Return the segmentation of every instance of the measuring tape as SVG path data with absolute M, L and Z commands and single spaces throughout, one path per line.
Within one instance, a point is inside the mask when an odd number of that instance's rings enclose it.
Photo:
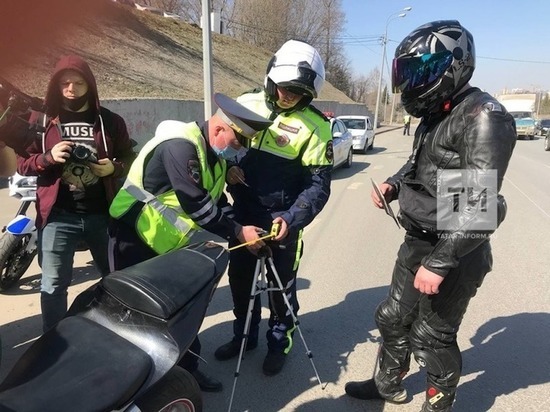
M 277 236 L 280 230 L 280 224 L 278 223 L 274 223 L 271 228 L 270 233 L 257 239 L 237 245 L 228 249 L 228 252 L 229 251 L 256 243 L 260 240 L 271 239 Z

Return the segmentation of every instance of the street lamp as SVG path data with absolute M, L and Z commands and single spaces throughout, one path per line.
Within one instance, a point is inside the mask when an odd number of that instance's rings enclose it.
M 384 35 L 382 39 L 383 49 L 382 60 L 378 84 L 375 113 L 374 122 L 374 126 L 375 132 L 378 127 L 378 117 L 381 91 L 384 65 L 385 64 L 386 52 L 387 36 L 388 26 L 390 22 L 398 18 L 402 18 L 406 16 L 407 12 L 411 11 L 412 7 L 409 6 L 402 9 L 401 11 L 393 13 L 387 18 Z

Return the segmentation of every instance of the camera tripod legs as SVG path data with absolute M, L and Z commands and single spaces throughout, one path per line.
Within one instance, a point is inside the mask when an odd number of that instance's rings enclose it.
M 295 315 L 279 276 L 270 253 L 269 247 L 265 250 L 261 250 L 258 256 L 251 288 L 247 316 L 245 322 L 241 344 L 233 384 L 228 411 L 231 412 L 237 382 L 240 372 L 241 364 L 247 343 L 249 334 L 254 304 L 256 296 L 264 292 L 275 291 L 280 292 L 291 315 L 295 326 L 305 347 L 307 356 L 310 360 L 312 366 L 318 382 L 324 391 L 326 385 L 323 385 L 313 360 L 313 355 L 308 347 L 300 327 L 300 323 Z M 271 269 L 277 286 L 278 287 L 268 288 L 266 278 L 266 259 Z

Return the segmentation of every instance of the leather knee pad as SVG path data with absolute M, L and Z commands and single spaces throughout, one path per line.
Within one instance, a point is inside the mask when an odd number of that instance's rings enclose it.
M 428 382 L 435 385 L 452 389 L 457 387 L 460 378 L 462 367 L 462 358 L 456 340 L 456 335 L 451 335 L 439 333 L 424 322 L 419 326 L 415 324 L 411 331 L 411 340 L 412 350 L 415 360 L 423 367 L 427 367 L 428 377 Z
M 399 317 L 399 308 L 397 303 L 392 298 L 388 297 L 377 306 L 375 313 L 375 321 L 379 330 L 386 332 L 389 332 L 393 329 L 392 326 L 396 321 Z

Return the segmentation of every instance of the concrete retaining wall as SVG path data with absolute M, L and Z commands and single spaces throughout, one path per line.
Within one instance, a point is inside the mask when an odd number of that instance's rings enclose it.
M 159 123 L 164 120 L 178 120 L 186 122 L 196 121 L 200 124 L 204 118 L 204 106 L 203 101 L 177 100 L 175 99 L 118 99 L 116 100 L 103 100 L 102 104 L 109 109 L 120 115 L 125 119 L 128 129 L 131 138 L 138 142 L 138 149 L 153 136 L 156 128 Z M 344 114 L 371 115 L 372 116 L 364 104 L 345 104 L 329 101 L 315 101 L 314 104 L 319 110 L 324 111 L 333 112 L 336 116 Z

